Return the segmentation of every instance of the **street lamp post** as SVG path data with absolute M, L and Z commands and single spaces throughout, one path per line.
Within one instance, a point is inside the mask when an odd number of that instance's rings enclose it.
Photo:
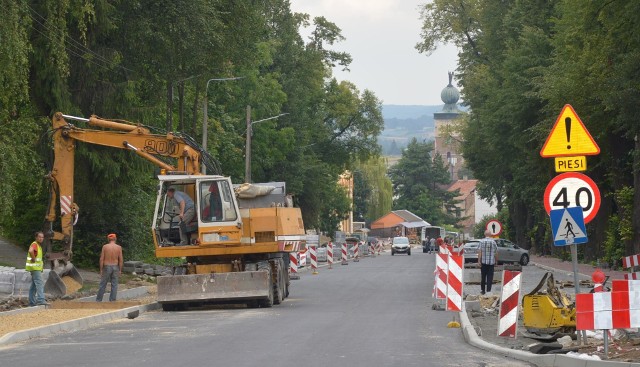
M 226 81 L 242 79 L 244 77 L 231 77 L 229 78 L 213 78 L 208 80 L 206 84 L 204 100 L 203 117 L 203 134 L 202 147 L 205 152 L 207 149 L 207 143 L 208 135 L 207 137 L 208 129 L 208 86 L 211 81 Z M 206 175 L 206 166 L 202 164 L 202 173 Z
M 251 122 L 251 106 L 247 106 L 246 111 L 246 123 L 247 127 L 246 134 L 245 161 L 245 182 L 250 184 L 251 180 L 251 151 L 252 129 L 252 125 L 257 123 L 275 119 L 288 114 L 289 113 L 283 113 L 278 115 L 263 119 Z

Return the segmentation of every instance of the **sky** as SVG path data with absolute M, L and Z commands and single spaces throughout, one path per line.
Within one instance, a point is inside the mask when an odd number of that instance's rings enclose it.
M 340 27 L 346 40 L 333 45 L 333 50 L 349 52 L 353 59 L 349 72 L 343 72 L 338 68 L 334 68 L 334 76 L 339 80 L 348 80 L 354 83 L 360 91 L 367 89 L 373 91 L 383 104 L 412 105 L 441 105 L 440 93 L 448 83 L 447 71 L 455 71 L 457 64 L 457 51 L 454 45 L 442 45 L 428 57 L 418 52 L 414 47 L 420 40 L 421 25 L 418 7 L 428 0 L 290 0 L 292 11 L 309 14 L 311 18 L 318 16 L 323 16 Z M 300 31 L 303 37 L 308 43 L 309 29 Z

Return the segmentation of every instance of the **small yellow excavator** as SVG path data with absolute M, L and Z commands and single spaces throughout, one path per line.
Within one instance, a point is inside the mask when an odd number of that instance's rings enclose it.
M 543 277 L 539 284 L 528 294 L 523 296 L 522 302 L 523 316 L 523 325 L 527 331 L 522 333 L 525 337 L 541 340 L 554 340 L 565 335 L 571 335 L 575 334 L 576 326 L 576 313 L 575 304 L 563 293 L 556 286 L 552 272 L 547 272 Z M 546 282 L 547 290 L 541 290 Z

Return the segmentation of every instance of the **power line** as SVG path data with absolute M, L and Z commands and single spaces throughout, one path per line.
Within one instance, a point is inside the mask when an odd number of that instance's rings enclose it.
M 101 62 L 105 64 L 100 66 L 107 68 L 120 68 L 127 71 L 135 73 L 136 72 L 121 65 L 113 65 L 112 62 L 69 36 L 66 32 L 63 32 L 65 40 L 63 41 L 70 46 L 75 48 L 75 55 L 84 59 L 98 65 L 100 65 L 94 61 L 76 52 L 85 52 L 90 54 L 97 58 Z M 59 28 L 54 25 L 46 25 L 46 18 L 40 14 L 27 3 L 27 7 L 42 20 L 42 22 L 37 19 L 30 13 L 29 14 L 30 18 L 44 28 L 51 32 L 57 31 L 61 32 Z M 41 34 L 53 42 L 53 40 L 35 27 L 31 26 Z M 65 47 L 69 52 L 70 48 Z
M 73 50 L 66 47 L 65 46 L 65 50 L 69 53 L 97 66 L 108 70 L 111 70 L 111 68 L 95 61 L 88 58 L 80 54 L 79 54 Z M 31 25 L 32 28 L 46 38 L 53 42 L 55 41 L 49 37 L 49 36 L 39 29 Z

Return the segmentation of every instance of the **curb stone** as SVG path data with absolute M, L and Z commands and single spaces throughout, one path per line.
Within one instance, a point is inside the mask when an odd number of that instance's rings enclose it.
M 140 312 L 152 311 L 160 308 L 160 304 L 158 302 L 150 304 L 130 307 L 114 311 L 78 319 L 66 321 L 56 324 L 39 327 L 26 330 L 18 331 L 9 333 L 0 338 L 0 346 L 6 345 L 41 337 L 45 337 L 55 333 L 84 330 L 99 324 L 108 322 L 117 319 L 126 318 L 129 313 L 137 310 Z
M 511 349 L 499 346 L 488 342 L 484 340 L 479 336 L 470 322 L 467 314 L 465 305 L 460 313 L 460 322 L 464 338 L 467 343 L 478 348 L 504 356 L 513 358 L 519 360 L 532 363 L 540 367 L 627 367 L 638 366 L 638 363 L 609 361 L 605 360 L 587 360 L 561 354 L 543 355 L 534 354 L 527 351 Z

